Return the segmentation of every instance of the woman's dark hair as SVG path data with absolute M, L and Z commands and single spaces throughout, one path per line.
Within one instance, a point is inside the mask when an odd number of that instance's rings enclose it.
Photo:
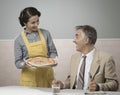
M 89 38 L 89 43 L 94 45 L 96 43 L 97 37 L 97 33 L 95 28 L 89 25 L 84 25 L 82 26 L 76 26 L 76 30 L 77 30 L 81 29 L 85 35 L 86 36 Z
M 19 19 L 19 21 L 22 27 L 26 26 L 25 25 L 24 23 L 27 23 L 30 17 L 37 15 L 38 15 L 40 18 L 41 14 L 36 8 L 32 7 L 28 7 L 24 9 L 23 9 L 20 14 Z

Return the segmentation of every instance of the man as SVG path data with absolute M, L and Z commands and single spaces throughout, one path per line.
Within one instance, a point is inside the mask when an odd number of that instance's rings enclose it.
M 97 91 L 101 90 L 106 91 L 116 91 L 118 88 L 119 83 L 118 85 L 117 77 L 115 69 L 115 63 L 111 55 L 107 53 L 103 52 L 97 50 L 94 46 L 96 42 L 97 37 L 97 33 L 95 29 L 92 26 L 86 25 L 82 26 L 77 26 L 76 28 L 76 32 L 75 37 L 73 42 L 76 44 L 76 50 L 80 52 L 78 53 L 73 55 L 71 59 L 70 70 L 70 74 L 64 83 L 59 80 L 53 80 L 53 83 L 60 83 L 61 88 L 82 89 L 85 90 L 89 89 L 91 91 Z M 83 65 L 84 63 L 84 67 Z M 83 68 L 85 69 L 82 69 Z

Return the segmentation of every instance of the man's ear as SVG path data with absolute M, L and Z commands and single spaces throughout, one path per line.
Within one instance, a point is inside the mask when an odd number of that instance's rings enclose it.
M 88 44 L 89 44 L 89 38 L 87 36 L 85 39 L 85 43 Z

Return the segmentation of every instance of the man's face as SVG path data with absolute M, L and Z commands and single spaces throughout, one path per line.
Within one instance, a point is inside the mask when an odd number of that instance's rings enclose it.
M 30 17 L 28 22 L 25 24 L 26 28 L 27 31 L 30 32 L 37 31 L 39 23 L 39 18 L 37 14 L 36 16 L 34 16 Z
M 84 51 L 85 46 L 86 42 L 86 38 L 81 29 L 80 29 L 76 31 L 75 37 L 73 41 L 76 45 L 76 50 L 82 52 Z

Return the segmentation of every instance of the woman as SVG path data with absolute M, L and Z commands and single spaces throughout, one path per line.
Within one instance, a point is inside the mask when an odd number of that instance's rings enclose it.
M 41 15 L 41 14 L 36 8 L 32 7 L 28 7 L 24 9 L 20 12 L 19 21 L 22 27 L 24 27 L 24 31 L 16 38 L 14 44 L 15 60 L 15 64 L 18 69 L 22 69 L 21 73 L 20 84 L 21 86 L 25 86 L 42 87 L 51 87 L 52 80 L 54 79 L 54 73 L 52 67 L 38 68 L 33 68 L 27 65 L 24 61 L 24 59 L 28 58 L 39 57 L 46 57 L 55 58 L 57 56 L 57 52 L 51 36 L 49 32 L 49 31 L 43 29 L 39 29 L 38 27 L 39 23 L 39 18 Z

